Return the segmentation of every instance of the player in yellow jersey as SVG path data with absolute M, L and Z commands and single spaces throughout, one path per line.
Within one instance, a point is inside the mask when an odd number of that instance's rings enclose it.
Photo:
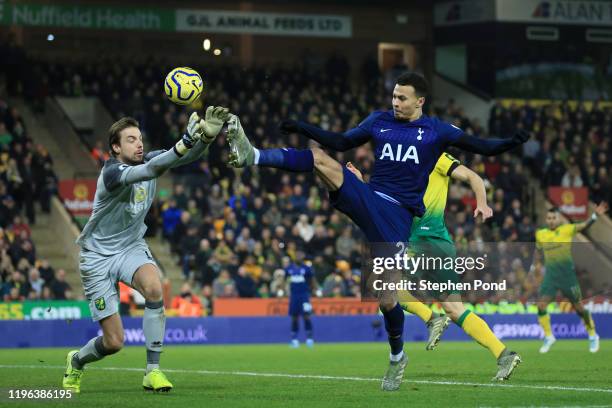
M 425 214 L 419 218 L 414 218 L 411 233 L 410 248 L 413 253 L 424 254 L 429 257 L 454 258 L 456 253 L 454 244 L 445 224 L 444 215 L 450 178 L 469 183 L 475 193 L 477 204 L 473 217 L 481 216 L 484 221 L 492 216 L 492 209 L 487 205 L 485 185 L 483 181 L 476 173 L 464 166 L 456 159 L 449 154 L 443 153 L 438 160 L 434 169 L 429 177 L 428 184 L 423 200 L 426 208 Z M 497 360 L 498 370 L 494 380 L 508 380 L 521 359 L 519 355 L 509 350 L 494 334 L 484 320 L 474 313 L 466 309 L 458 292 L 450 291 L 441 303 L 447 315 L 439 315 L 408 293 L 401 294 L 402 307 L 409 312 L 417 315 L 426 323 L 429 331 L 429 338 L 426 346 L 426 350 L 433 350 L 451 319 L 471 337 L 489 350 Z M 430 281 L 445 282 L 459 282 L 459 275 L 451 268 L 425 272 Z M 346 166 L 361 179 L 361 173 L 350 163 Z
M 538 320 L 543 329 L 545 337 L 544 342 L 540 349 L 540 353 L 547 353 L 556 340 L 552 332 L 550 316 L 547 312 L 547 307 L 554 299 L 559 291 L 569 300 L 586 327 L 589 337 L 589 349 L 593 354 L 599 350 L 599 337 L 595 330 L 595 324 L 589 312 L 582 305 L 582 295 L 576 274 L 571 251 L 573 238 L 576 234 L 585 230 L 593 224 L 599 216 L 603 215 L 608 209 L 607 203 L 602 202 L 595 209 L 591 217 L 586 222 L 563 224 L 558 209 L 554 208 L 549 209 L 546 216 L 547 227 L 537 230 L 535 238 L 536 244 L 534 255 L 534 260 L 531 270 L 535 270 L 535 265 L 540 262 L 542 252 L 544 259 L 545 275 L 539 290 L 538 311 Z

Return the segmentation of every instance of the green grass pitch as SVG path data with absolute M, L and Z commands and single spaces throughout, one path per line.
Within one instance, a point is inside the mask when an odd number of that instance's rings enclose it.
M 405 348 L 410 358 L 401 391 L 389 393 L 380 390 L 380 380 L 387 366 L 388 350 L 385 343 L 317 344 L 314 349 L 301 348 L 296 350 L 280 345 L 193 346 L 166 347 L 162 359 L 162 367 L 176 387 L 168 394 L 155 394 L 141 389 L 145 353 L 143 347 L 130 347 L 100 362 L 90 365 L 83 376 L 81 394 L 68 401 L 52 400 L 29 402 L 8 399 L 8 389 L 57 389 L 61 381 L 67 349 L 0 349 L 0 406 L 131 407 L 323 407 L 410 407 L 585 406 L 612 406 L 612 341 L 602 341 L 600 353 L 589 354 L 587 340 L 579 341 L 558 341 L 547 355 L 538 354 L 539 341 L 509 341 L 509 346 L 521 354 L 524 360 L 509 383 L 499 384 L 490 381 L 496 370 L 495 361 L 487 350 L 472 342 L 441 342 L 436 351 L 426 352 L 423 343 L 407 343 Z

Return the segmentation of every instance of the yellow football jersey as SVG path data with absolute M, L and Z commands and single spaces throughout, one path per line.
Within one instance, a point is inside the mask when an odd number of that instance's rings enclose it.
M 576 228 L 575 224 L 563 224 L 552 230 L 548 228 L 543 228 L 536 231 L 536 247 L 542 250 L 544 257 L 546 267 L 567 266 L 573 266 L 573 260 L 571 251 L 573 238 L 576 233 Z
M 444 216 L 448 193 L 450 175 L 455 168 L 460 165 L 460 162 L 448 153 L 443 153 L 438 160 L 434 169 L 430 174 L 427 187 L 423 199 L 426 211 L 421 218 L 414 217 L 411 235 L 435 236 L 447 239 L 451 239 L 445 225 Z

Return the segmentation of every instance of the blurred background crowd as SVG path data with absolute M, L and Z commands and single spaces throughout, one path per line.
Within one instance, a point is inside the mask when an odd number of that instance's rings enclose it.
M 316 279 L 316 295 L 327 297 L 359 297 L 363 261 L 362 234 L 346 217 L 331 208 L 325 189 L 312 175 L 289 173 L 267 168 L 231 169 L 227 164 L 226 138 L 221 134 L 209 149 L 206 159 L 173 171 L 173 191 L 161 191 L 147 217 L 148 235 L 163 235 L 182 269 L 185 282 L 178 297 L 192 296 L 210 312 L 214 297 L 278 297 L 287 295 L 283 267 L 304 257 L 312 266 Z M 451 184 L 445 220 L 461 254 L 492 252 L 489 280 L 507 279 L 511 290 L 503 295 L 511 300 L 534 300 L 542 272 L 529 272 L 535 228 L 529 174 L 535 176 L 541 185 L 588 186 L 593 201 L 611 201 L 609 136 L 612 112 L 595 104 L 591 110 L 566 103 L 538 106 L 493 106 L 488 124 L 469 119 L 471 114 L 452 100 L 428 102 L 427 113 L 452 123 L 479 137 L 508 137 L 518 128 L 528 129 L 533 137 L 522 149 L 494 158 L 450 152 L 486 180 L 489 204 L 495 212 L 492 219 L 482 224 L 472 217 L 476 197 L 466 185 Z M 247 133 L 256 147 L 307 147 L 308 139 L 296 135 L 284 136 L 275 128 L 282 118 L 296 118 L 339 133 L 356 125 L 371 111 L 389 108 L 391 81 L 386 81 L 375 60 L 365 59 L 357 76 L 349 75 L 351 67 L 343 56 L 334 54 L 311 65 L 240 68 L 230 66 L 202 69 L 205 81 L 205 104 L 225 105 L 238 114 Z M 50 196 L 58 191 L 51 158 L 43 146 L 33 145 L 18 112 L 0 101 L 0 230 L 2 297 L 6 300 L 72 297 L 61 270 L 55 271 L 43 260 L 37 260 L 28 225 L 35 223 L 33 204 L 48 212 Z M 171 67 L 161 61 L 151 59 L 140 65 L 101 60 L 70 64 L 32 62 L 31 69 L 37 79 L 22 90 L 40 110 L 46 96 L 97 95 L 115 118 L 129 114 L 140 122 L 149 150 L 171 146 L 185 130 L 188 112 L 164 99 L 160 80 Z M 367 175 L 374 163 L 369 145 L 344 153 L 332 153 L 342 163 L 351 161 Z M 88 146 L 101 167 L 108 157 L 106 145 Z M 476 302 L 502 296 L 495 293 L 472 293 L 469 301 Z

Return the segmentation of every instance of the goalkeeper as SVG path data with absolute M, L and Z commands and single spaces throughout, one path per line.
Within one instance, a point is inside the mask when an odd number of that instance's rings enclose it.
M 204 121 L 194 111 L 189 120 L 186 133 L 171 150 L 150 152 L 145 155 L 143 149 L 143 138 L 137 121 L 128 117 L 121 118 L 109 128 L 109 147 L 111 158 L 106 161 L 97 182 L 93 213 L 76 242 L 81 246 L 79 267 L 86 297 L 94 320 L 98 322 L 103 334 L 93 338 L 79 350 L 70 351 L 67 356 L 63 387 L 80 393 L 81 379 L 85 365 L 102 359 L 117 352 L 123 347 L 124 339 L 123 326 L 118 312 L 119 298 L 117 284 L 122 281 L 140 292 L 146 300 L 143 321 L 143 329 L 146 347 L 146 369 L 142 384 L 146 390 L 169 391 L 173 386 L 159 369 L 165 330 L 165 319 L 162 295 L 161 273 L 143 237 L 147 228 L 144 221 L 154 199 L 157 179 L 167 170 L 199 159 L 219 133 L 228 117 L 228 109 L 219 107 L 208 107 Z

